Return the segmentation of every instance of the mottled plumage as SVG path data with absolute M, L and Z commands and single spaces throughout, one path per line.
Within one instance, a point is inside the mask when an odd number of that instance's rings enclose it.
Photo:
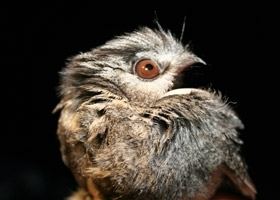
M 89 52 L 73 57 L 61 74 L 61 101 L 57 107 L 62 112 L 59 121 L 58 134 L 61 144 L 61 150 L 64 162 L 72 171 L 82 190 L 72 196 L 70 200 L 87 199 L 116 199 L 205 200 L 211 198 L 217 189 L 223 185 L 231 185 L 243 195 L 254 199 L 255 189 L 248 176 L 245 164 L 239 154 L 240 145 L 242 141 L 238 138 L 238 130 L 244 126 L 229 106 L 225 104 L 220 96 L 210 91 L 198 89 L 178 89 L 178 76 L 194 63 L 203 61 L 185 47 L 168 32 L 143 28 L 138 31 L 118 37 Z M 141 60 L 150 61 L 143 68 L 135 69 Z M 145 78 L 146 73 L 151 73 L 153 69 L 157 74 L 151 78 Z M 140 75 L 137 70 L 142 70 Z

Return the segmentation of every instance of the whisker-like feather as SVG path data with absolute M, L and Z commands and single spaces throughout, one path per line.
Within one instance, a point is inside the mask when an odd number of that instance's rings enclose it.
M 183 22 L 181 32 L 180 38 L 180 42 L 182 42 L 185 30 L 186 18 L 186 17 L 185 15 Z

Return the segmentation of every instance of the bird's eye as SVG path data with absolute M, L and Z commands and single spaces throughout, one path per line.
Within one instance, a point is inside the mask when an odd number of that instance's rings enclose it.
M 143 60 L 138 61 L 135 66 L 135 71 L 138 76 L 144 79 L 152 79 L 159 75 L 160 71 L 160 70 L 157 64 L 151 60 L 147 59 Z

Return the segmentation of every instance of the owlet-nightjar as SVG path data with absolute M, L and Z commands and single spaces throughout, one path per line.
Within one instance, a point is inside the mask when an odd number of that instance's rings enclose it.
M 81 189 L 68 199 L 73 200 L 209 200 L 215 197 L 218 191 L 229 191 L 254 200 L 256 192 L 247 172 L 247 167 L 240 154 L 240 146 L 242 142 L 238 136 L 238 129 L 242 129 L 243 125 L 233 110 L 223 100 L 219 94 L 209 90 L 193 88 L 182 88 L 180 76 L 184 73 L 188 73 L 188 68 L 195 63 L 203 62 L 169 32 L 161 29 L 155 30 L 148 28 L 142 28 L 137 31 L 120 36 L 90 51 L 73 57 L 61 73 L 61 79 L 60 92 L 61 100 L 56 109 L 61 111 L 58 128 L 58 135 L 60 142 L 63 161 L 71 170 Z

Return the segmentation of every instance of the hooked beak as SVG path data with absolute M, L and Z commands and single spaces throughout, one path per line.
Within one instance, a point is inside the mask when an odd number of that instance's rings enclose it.
M 187 59 L 184 64 L 183 64 L 179 67 L 177 69 L 175 73 L 175 78 L 173 84 L 173 85 L 168 91 L 168 93 L 175 89 L 192 88 L 197 88 L 203 86 L 205 86 L 204 83 L 207 79 L 203 77 L 198 77 L 197 75 L 202 76 L 200 75 L 205 75 L 204 70 L 208 70 L 205 68 L 200 68 L 207 65 L 205 61 L 198 57 L 194 55 L 193 55 Z M 164 96 L 171 95 L 169 94 L 165 94 Z M 184 93 L 181 89 L 179 93 L 183 92 Z M 191 91 L 187 91 L 187 93 L 189 92 Z M 203 84 L 200 83 L 204 82 L 203 83 Z

